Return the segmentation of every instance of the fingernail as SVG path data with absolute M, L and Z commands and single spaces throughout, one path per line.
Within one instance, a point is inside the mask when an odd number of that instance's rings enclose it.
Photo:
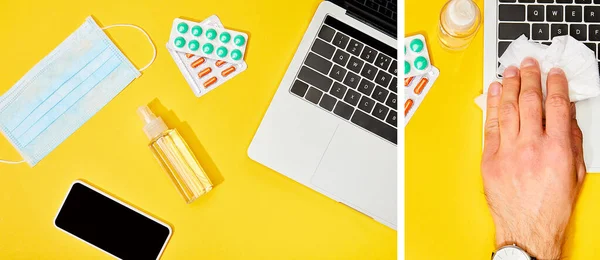
M 522 61 L 521 66 L 523 68 L 532 66 L 537 65 L 537 61 L 534 58 L 528 57 L 526 58 Z
M 506 68 L 504 72 L 504 78 L 508 78 L 515 77 L 518 75 L 518 69 L 516 67 L 512 66 Z
M 496 82 L 495 82 L 490 85 L 489 92 L 491 96 L 497 96 L 499 95 L 501 90 L 501 86 L 500 83 Z
M 563 75 L 564 73 L 564 71 L 562 69 L 558 68 L 553 68 L 549 71 L 549 75 Z

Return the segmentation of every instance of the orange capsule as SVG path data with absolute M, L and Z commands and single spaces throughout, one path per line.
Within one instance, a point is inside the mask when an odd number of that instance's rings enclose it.
M 191 58 L 194 57 L 194 54 L 188 53 L 186 55 L 187 58 Z
M 232 66 L 228 68 L 223 71 L 222 71 L 221 75 L 225 77 L 235 71 L 235 67 Z
M 412 99 L 408 99 L 408 101 L 407 99 L 404 105 L 404 109 L 405 115 L 406 116 L 412 107 L 414 102 L 413 101 Z
M 209 66 L 208 68 L 206 68 L 198 73 L 198 77 L 201 78 L 212 72 L 212 70 Z
M 215 83 L 217 80 L 217 78 L 216 77 L 212 77 L 203 84 L 205 88 L 207 88 L 211 85 Z
M 414 93 L 418 95 L 420 95 L 424 89 L 427 84 L 429 80 L 426 78 L 422 78 L 417 85 L 414 90 Z
M 220 67 L 227 62 L 224 61 L 222 60 L 217 60 L 215 64 L 217 67 Z
M 404 82 L 405 87 L 409 86 L 412 81 L 414 78 L 415 77 L 408 77 L 410 78 L 406 78 L 405 77 Z
M 205 58 L 202 57 L 196 60 L 197 61 L 192 62 L 191 67 L 194 68 L 198 67 L 199 66 L 205 62 Z

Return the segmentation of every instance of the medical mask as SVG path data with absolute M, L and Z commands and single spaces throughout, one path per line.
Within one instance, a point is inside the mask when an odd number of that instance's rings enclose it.
M 26 162 L 32 167 L 52 151 L 110 101 L 135 79 L 140 76 L 142 71 L 152 64 L 156 56 L 156 50 L 149 36 L 140 28 L 134 25 L 120 24 L 100 28 L 92 17 L 88 17 L 83 25 L 79 28 L 33 68 L 0 98 L 0 130 L 18 151 Z M 137 28 L 144 33 L 152 45 L 155 54 L 149 64 L 138 71 L 102 30 L 117 26 L 125 26 Z M 0 163 L 20 163 L 1 160 Z

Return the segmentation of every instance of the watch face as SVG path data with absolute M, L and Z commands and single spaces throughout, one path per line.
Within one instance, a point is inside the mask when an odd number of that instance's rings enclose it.
M 519 248 L 515 246 L 509 246 L 501 248 L 495 255 L 494 254 L 493 260 L 530 260 L 530 258 L 524 251 Z

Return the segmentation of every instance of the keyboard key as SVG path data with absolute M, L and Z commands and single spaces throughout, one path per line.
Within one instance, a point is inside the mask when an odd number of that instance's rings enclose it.
M 504 53 L 508 47 L 511 43 L 512 42 L 508 42 L 502 41 L 500 42 L 498 42 L 498 57 L 501 57 Z
M 361 72 L 361 75 L 364 77 L 368 78 L 369 80 L 373 80 L 378 70 L 378 69 L 373 66 L 369 64 L 365 64 Z
M 366 112 L 366 113 L 370 113 L 374 106 L 376 102 L 367 96 L 362 96 L 362 97 L 358 105 L 358 108 Z
M 332 58 L 336 48 L 320 39 L 316 38 L 311 49 L 311 50 L 329 59 Z
M 498 35 L 499 39 L 504 40 L 515 40 L 515 39 L 524 34 L 528 39 L 530 36 L 530 25 L 526 23 L 500 23 L 499 26 L 499 31 Z
M 532 27 L 532 39 L 535 40 L 549 40 L 550 33 L 549 30 L 549 25 L 547 24 L 533 24 Z
M 527 8 L 527 20 L 530 21 L 544 21 L 545 18 L 544 13 L 544 6 L 542 5 L 529 5 Z
M 360 76 L 352 72 L 348 72 L 343 82 L 346 85 L 354 89 L 356 88 L 361 78 Z
M 332 66 L 332 62 L 321 57 L 311 52 L 310 52 L 307 57 L 305 61 L 305 65 L 318 71 L 324 74 L 328 73 Z
M 571 24 L 570 27 L 570 35 L 576 39 L 580 41 L 585 41 L 587 36 L 587 29 L 586 24 Z
M 342 50 L 338 49 L 337 50 L 333 58 L 333 61 L 338 64 L 342 66 L 345 66 L 349 58 L 350 58 L 350 54 Z
M 373 98 L 378 101 L 382 103 L 384 103 L 389 92 L 389 91 L 379 86 L 378 85 L 375 89 L 375 90 L 372 95 Z
M 309 84 L 318 88 L 326 92 L 329 91 L 330 88 L 333 82 L 333 80 L 309 68 L 305 66 L 303 66 L 300 71 L 298 75 L 298 78 Z
M 354 106 L 357 104 L 361 96 L 361 94 L 349 88 L 344 98 L 344 101 Z
M 311 87 L 308 91 L 305 97 L 306 99 L 315 104 L 318 104 L 320 99 L 323 94 L 323 92 L 313 87 Z
M 546 6 L 546 20 L 552 22 L 563 22 L 563 8 L 562 6 L 554 5 L 550 5 Z
M 393 77 L 392 81 L 389 86 L 388 89 L 389 89 L 395 93 L 397 93 L 397 78 L 395 77 Z
M 337 101 L 338 100 L 328 94 L 324 94 L 319 103 L 319 106 L 329 111 L 332 111 Z
M 377 51 L 367 46 L 365 46 L 360 57 L 362 59 L 372 63 L 375 59 L 377 54 Z
M 388 57 L 382 53 L 379 53 L 379 54 L 376 60 L 375 65 L 380 68 L 384 70 L 387 70 L 391 62 L 391 58 Z
M 392 110 L 387 117 L 386 122 L 394 126 L 397 126 L 397 112 L 393 110 Z
M 397 95 L 393 93 L 391 93 L 388 97 L 386 102 L 385 104 L 389 107 L 390 107 L 395 110 L 397 109 Z
M 360 73 L 360 71 L 364 63 L 364 61 L 363 61 L 358 58 L 354 56 L 352 56 L 349 61 L 346 67 L 350 70 L 356 73 Z
M 591 4 L 592 2 L 592 0 L 575 0 L 575 3 L 578 4 Z
M 587 38 L 591 41 L 600 41 L 600 25 L 589 25 L 589 38 Z
M 351 122 L 352 122 L 361 127 L 395 144 L 397 143 L 397 130 L 394 128 L 361 111 L 357 110 L 352 117 Z
M 338 82 L 334 82 L 333 86 L 330 91 L 331 94 L 339 99 L 343 99 L 345 92 L 346 94 L 347 87 Z
M 554 3 L 554 0 L 537 0 L 537 3 Z
M 567 35 L 568 33 L 568 25 L 566 24 L 552 24 L 551 27 L 551 38 L 553 38 L 557 36 Z
M 594 52 L 595 56 L 598 56 L 596 55 L 597 51 L 597 47 L 596 43 L 584 43 L 588 48 Z
M 552 42 L 542 42 L 542 44 L 547 45 L 547 46 L 551 45 Z
M 374 83 L 363 78 L 360 83 L 358 90 L 359 91 L 364 94 L 367 95 L 371 95 L 372 92 L 375 87 L 375 85 Z
M 535 0 L 518 0 L 519 3 L 535 3 Z
M 347 44 L 348 44 L 349 38 L 349 37 L 340 32 L 337 32 L 334 38 L 332 43 L 336 46 L 342 49 L 345 49 Z
M 600 4 L 600 0 L 594 0 L 594 4 Z
M 397 61 L 395 60 L 394 59 L 389 69 L 388 68 L 388 72 L 392 74 L 392 75 L 396 75 L 398 74 L 397 69 Z
M 347 71 L 343 68 L 337 65 L 334 65 L 334 66 L 329 74 L 329 76 L 341 82 L 344 78 Z
M 568 22 L 581 22 L 582 20 L 582 7 L 580 6 L 567 6 L 566 5 L 565 10 L 566 15 L 565 20 Z
M 367 0 L 365 4 L 368 7 L 374 10 L 378 10 L 379 6 L 379 5 L 372 0 Z
M 379 103 L 377 103 L 372 113 L 373 116 L 382 120 L 385 120 L 386 116 L 389 111 L 389 108 Z
M 499 2 L 504 3 L 516 3 L 516 0 L 499 0 Z
M 556 0 L 556 3 L 565 3 L 572 4 L 573 2 L 573 0 Z
M 584 21 L 587 22 L 596 22 L 594 23 L 600 22 L 600 6 L 585 6 L 584 9 Z
M 500 4 L 499 7 L 499 20 L 502 21 L 525 21 L 525 5 L 516 5 Z
M 379 70 L 379 71 L 375 79 L 375 82 L 385 87 L 387 87 L 389 83 L 391 80 L 392 76 L 383 70 Z
M 351 118 L 353 111 L 354 113 L 354 108 L 344 102 L 338 101 L 333 111 L 335 114 L 339 116 L 348 120 Z
M 335 34 L 335 30 L 324 24 L 318 34 L 318 37 L 322 39 L 327 42 L 331 42 Z
M 350 53 L 354 55 L 359 56 L 362 50 L 363 46 L 363 44 L 353 39 L 351 39 L 349 44 L 346 50 Z
M 291 88 L 291 92 L 303 98 L 306 93 L 308 88 L 308 85 L 305 83 L 298 80 L 295 80 L 295 81 Z

